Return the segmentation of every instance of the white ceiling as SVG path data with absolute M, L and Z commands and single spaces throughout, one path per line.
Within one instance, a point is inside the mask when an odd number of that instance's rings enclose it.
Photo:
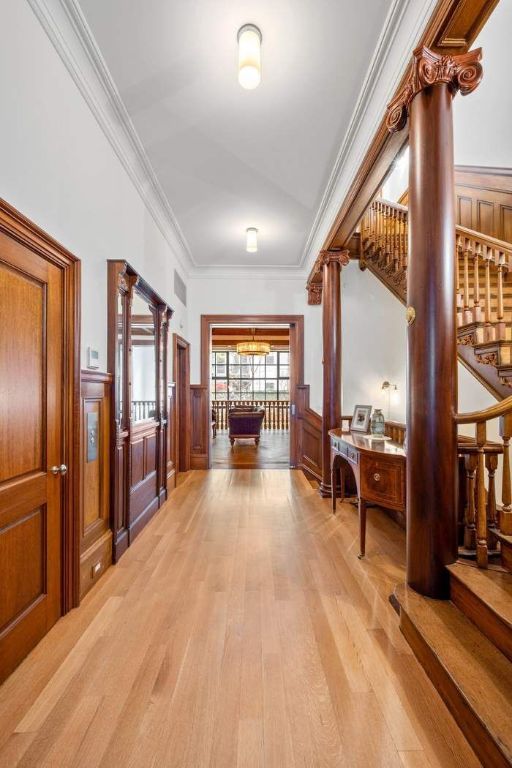
M 392 0 L 176 0 L 80 0 L 80 6 L 197 265 L 277 266 L 290 267 L 300 265 L 315 218 Z M 256 23 L 262 31 L 262 83 L 255 91 L 244 91 L 237 82 L 237 29 L 246 22 Z M 251 225 L 259 228 L 259 249 L 257 255 L 245 252 L 245 229 Z

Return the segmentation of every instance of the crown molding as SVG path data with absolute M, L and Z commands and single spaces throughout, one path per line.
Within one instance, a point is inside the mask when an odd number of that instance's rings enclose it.
M 355 107 L 307 240 L 300 262 L 300 266 L 307 267 L 311 265 L 323 247 L 326 235 L 366 153 L 373 136 L 410 60 L 410 55 L 438 0 L 393 0 L 367 72 Z M 397 41 L 401 49 L 398 63 L 392 61 L 396 58 Z M 402 43 L 396 40 L 400 31 L 405 39 Z
M 170 247 L 180 266 L 187 276 L 195 264 L 190 249 L 152 166 L 91 31 L 76 0 L 28 0 L 29 4 L 89 107 L 92 113 L 135 187 L 150 214 Z
M 262 265 L 244 265 L 240 266 L 236 265 L 207 265 L 209 266 L 196 267 L 190 271 L 188 277 L 191 279 L 246 279 L 296 280 L 304 282 L 307 277 L 307 271 L 303 268 L 294 266 Z
M 122 164 L 148 210 L 170 247 L 185 275 L 190 278 L 240 278 L 304 279 L 309 271 L 308 267 L 318 254 L 328 230 L 362 160 L 388 102 L 409 62 L 410 53 L 438 0 L 393 0 L 363 83 L 361 91 L 300 259 L 294 266 L 272 265 L 200 265 L 194 258 L 135 128 L 77 0 L 27 0 Z M 404 27 L 408 28 L 405 44 L 400 43 L 401 54 L 398 66 L 391 61 L 396 58 L 396 42 L 399 30 L 404 37 Z M 385 93 L 375 98 L 378 88 Z M 359 140 L 364 133 L 365 141 Z

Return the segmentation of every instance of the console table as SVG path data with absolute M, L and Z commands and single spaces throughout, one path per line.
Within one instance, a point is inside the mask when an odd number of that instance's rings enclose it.
M 373 503 L 386 509 L 393 510 L 403 522 L 406 501 L 405 484 L 406 456 L 402 446 L 390 440 L 382 441 L 372 440 L 367 436 L 352 432 L 343 432 L 340 428 L 329 431 L 331 447 L 331 472 L 332 504 L 333 514 L 336 510 L 336 489 L 339 476 L 341 491 L 341 497 L 343 501 L 345 490 L 345 471 L 349 466 L 353 473 L 357 487 L 358 499 L 360 558 L 365 556 L 366 522 L 367 503 Z

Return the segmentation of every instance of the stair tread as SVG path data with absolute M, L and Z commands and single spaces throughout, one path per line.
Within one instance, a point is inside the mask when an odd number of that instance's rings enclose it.
M 508 625 L 512 628 L 512 574 L 496 570 L 478 568 L 470 564 L 458 562 L 448 566 L 449 573 L 461 582 Z
M 425 598 L 403 584 L 396 588 L 395 594 L 402 609 L 430 648 L 445 671 L 454 682 L 471 709 L 510 761 L 512 758 L 512 664 L 452 602 Z

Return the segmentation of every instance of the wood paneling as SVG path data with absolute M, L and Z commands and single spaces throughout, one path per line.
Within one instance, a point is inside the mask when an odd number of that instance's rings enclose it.
M 46 284 L 17 271 L 2 262 L 0 270 L 0 295 L 7 297 L 0 305 L 0 326 L 2 330 L 2 343 L 0 348 L 0 420 L 2 435 L 0 446 L 0 483 L 26 473 L 45 469 L 45 456 L 43 440 L 45 425 L 45 380 L 44 361 L 46 355 L 45 314 L 47 309 L 45 292 Z M 16 325 L 16 333 L 10 332 L 14 318 Z
M 208 387 L 200 385 L 190 385 L 190 469 L 207 469 L 209 465 L 209 432 L 210 432 Z
M 76 507 L 78 470 L 75 437 L 79 379 L 77 366 L 79 343 L 78 308 L 79 266 L 75 258 L 7 204 L 0 202 L 0 413 L 0 680 L 6 677 L 64 612 L 78 601 L 78 560 Z
M 111 508 L 113 535 L 113 559 L 115 563 L 167 497 L 170 473 L 168 455 L 170 445 L 168 376 L 170 364 L 168 348 L 168 330 L 172 311 L 158 295 L 128 263 L 123 261 L 108 261 L 108 358 L 114 381 L 111 426 L 112 483 Z M 150 407 L 144 420 L 138 420 L 133 409 L 133 386 L 132 321 L 141 320 L 132 311 L 134 291 L 147 306 L 152 318 L 151 330 L 154 355 L 156 391 L 150 402 Z
M 297 447 L 299 458 L 299 466 L 305 473 L 309 477 L 320 483 L 322 479 L 322 454 L 323 450 L 322 435 L 322 417 L 309 407 L 309 385 L 304 385 L 297 386 L 297 400 L 296 404 L 297 412 Z
M 169 494 L 176 486 L 176 442 L 174 426 L 176 422 L 176 388 L 174 384 L 169 387 L 168 410 L 168 425 L 167 438 L 168 442 L 167 453 L 167 493 Z
M 174 332 L 173 337 L 173 368 L 175 384 L 175 407 L 173 423 L 176 468 L 176 472 L 186 472 L 190 469 L 191 445 L 190 430 L 191 420 L 190 403 L 191 399 L 190 390 L 190 343 Z
M 511 169 L 490 168 L 471 166 L 457 166 L 455 170 L 456 214 L 458 224 L 507 242 L 512 242 L 512 173 Z
M 81 479 L 80 595 L 84 596 L 112 562 L 112 532 L 110 528 L 110 452 L 111 395 L 112 375 L 95 371 L 83 370 L 81 377 L 81 464 L 82 468 Z

